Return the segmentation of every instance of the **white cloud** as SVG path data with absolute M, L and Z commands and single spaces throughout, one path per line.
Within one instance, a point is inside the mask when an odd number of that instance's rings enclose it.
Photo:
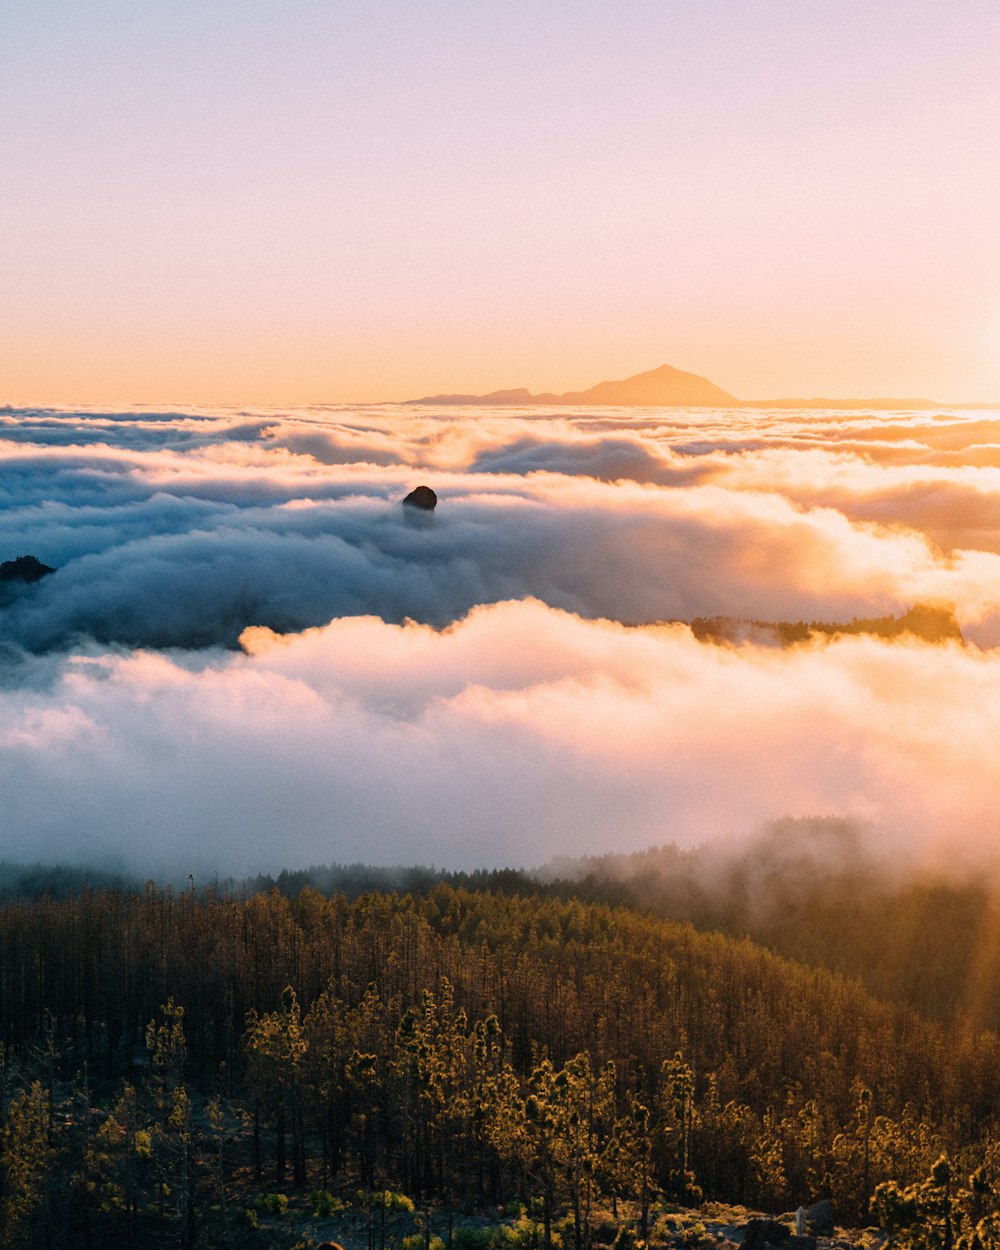
M 985 649 L 1000 642 L 1000 492 L 995 421 L 809 414 L 336 409 L 125 413 L 0 412 L 0 560 L 31 553 L 59 570 L 35 586 L 7 589 L 0 611 L 0 715 L 3 855 L 28 858 L 132 854 L 146 864 L 268 868 L 327 859 L 417 860 L 469 866 L 749 832 L 774 816 L 844 815 L 863 821 L 880 839 L 928 852 L 974 841 L 993 853 L 1000 651 L 845 640 L 788 651 L 700 646 L 684 627 L 628 629 L 623 626 L 717 614 L 760 619 L 840 620 L 903 611 L 922 599 L 952 600 L 968 637 Z M 423 480 L 442 501 L 432 517 L 405 510 L 398 500 Z
M 632 629 L 608 621 L 587 621 L 531 601 L 484 607 L 446 631 L 353 617 L 288 638 L 255 629 L 245 639 L 249 655 L 205 653 L 197 661 L 144 652 L 70 657 L 46 688 L 0 693 L 0 781 L 5 795 L 6 855 L 81 858 L 107 853 L 178 869 L 237 871 L 330 860 L 418 861 L 460 866 L 537 862 L 559 853 L 627 849 L 674 839 L 691 845 L 711 835 L 747 836 L 770 817 L 835 814 L 859 818 L 884 843 L 931 854 L 959 839 L 995 853 L 994 799 L 1000 771 L 993 747 L 1000 729 L 1000 655 L 956 646 L 892 645 L 858 637 L 791 651 L 699 645 L 684 626 Z

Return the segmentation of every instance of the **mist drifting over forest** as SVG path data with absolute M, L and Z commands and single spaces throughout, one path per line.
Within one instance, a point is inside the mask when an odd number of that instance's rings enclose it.
M 644 409 L 337 408 L 141 411 L 0 410 L 0 560 L 30 554 L 57 571 L 36 582 L 0 584 L 0 775 L 4 852 L 10 859 L 118 862 L 145 870 L 246 872 L 334 860 L 478 867 L 752 835 L 774 818 L 838 817 L 856 822 L 871 846 L 923 861 L 975 864 L 997 852 L 995 743 L 1000 733 L 1000 418 L 996 414 Z M 965 642 L 831 633 L 785 648 L 755 622 L 840 622 L 905 613 L 920 603 L 952 605 Z M 733 644 L 699 640 L 687 623 L 702 617 L 733 618 Z M 420 482 L 438 492 L 433 514 L 403 507 L 399 501 Z

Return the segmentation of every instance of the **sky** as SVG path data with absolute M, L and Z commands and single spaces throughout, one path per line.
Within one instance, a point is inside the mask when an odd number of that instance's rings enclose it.
M 334 862 L 431 863 L 451 868 L 538 865 L 556 856 L 638 850 L 655 844 L 750 843 L 772 820 L 845 820 L 858 829 L 867 849 L 916 867 L 995 873 L 1000 851 L 996 803 L 1000 774 L 1000 413 L 638 409 L 601 411 L 382 406 L 272 408 L 0 409 L 0 563 L 29 553 L 56 571 L 30 586 L 0 578 L 0 860 L 119 865 L 139 875 L 240 874 Z M 825 634 L 786 648 L 765 623 L 901 616 L 916 604 L 952 605 L 963 641 Z M 720 641 L 705 640 L 690 623 L 714 615 L 732 618 Z M 419 483 L 438 493 L 432 514 L 400 502 Z
M 706 376 L 738 397 L 920 395 L 947 402 L 1000 401 L 1000 204 L 999 8 L 990 0 L 632 0 L 622 5 L 600 0 L 292 0 L 284 5 L 248 0 L 6 0 L 0 8 L 0 403 L 81 405 L 369 403 L 448 391 L 573 390 L 668 363 Z

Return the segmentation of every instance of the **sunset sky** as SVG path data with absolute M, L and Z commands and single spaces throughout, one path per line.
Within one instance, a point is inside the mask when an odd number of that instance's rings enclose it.
M 1000 9 L 993 0 L 627 0 L 525 0 L 518 4 L 476 0 L 7 0 L 0 8 L 0 403 L 297 403 L 400 399 L 442 390 L 575 389 L 670 362 L 743 397 L 917 395 L 952 401 L 1000 401 L 1000 90 Z

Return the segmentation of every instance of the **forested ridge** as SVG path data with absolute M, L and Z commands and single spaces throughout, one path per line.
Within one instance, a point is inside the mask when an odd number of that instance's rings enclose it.
M 920 1014 L 946 1022 L 961 1017 L 980 1025 L 1000 1030 L 1000 892 L 989 876 L 900 869 L 864 855 L 858 830 L 843 820 L 777 821 L 757 838 L 734 846 L 721 841 L 686 850 L 670 844 L 634 853 L 562 858 L 535 870 L 509 868 L 456 871 L 424 866 L 379 867 L 360 863 L 319 865 L 216 884 L 216 890 L 242 896 L 276 890 L 291 899 L 305 889 L 354 899 L 371 892 L 425 895 L 443 884 L 459 889 L 608 904 L 693 923 L 697 929 L 747 939 L 797 962 L 841 972 L 860 980 L 875 997 L 914 1007 Z M 104 868 L 0 863 L 0 902 L 69 897 L 89 887 L 141 894 L 144 883 Z
M 577 897 L 611 902 L 736 936 L 742 936 L 796 961 L 841 972 L 860 980 L 875 997 L 908 1005 L 927 1017 L 947 1022 L 961 1018 L 997 1030 L 1000 1026 L 1000 890 L 990 871 L 963 869 L 958 851 L 949 872 L 873 857 L 865 849 L 862 831 L 848 822 L 833 820 L 785 820 L 770 825 L 758 838 L 733 846 L 710 844 L 686 850 L 670 844 L 634 853 L 559 859 L 541 871 L 539 885 L 564 894 L 571 889 Z
M 540 1201 L 545 1241 L 556 1210 L 570 1210 L 578 1246 L 591 1244 L 587 1212 L 596 1199 L 637 1204 L 641 1219 L 657 1194 L 685 1203 L 712 1197 L 774 1210 L 818 1194 L 831 1194 L 844 1218 L 862 1218 L 880 1181 L 916 1182 L 944 1149 L 963 1161 L 995 1164 L 1000 1050 L 997 1036 L 959 1021 L 943 1024 L 871 998 L 855 981 L 785 961 L 751 944 L 619 907 L 436 886 L 424 894 L 300 895 L 175 892 L 150 886 L 141 894 L 107 890 L 0 907 L 0 1025 L 4 1050 L 2 1192 L 6 1245 L 43 1244 L 60 1229 L 92 1244 L 223 1244 L 220 1221 L 247 1182 L 266 1189 L 399 1191 L 419 1201 L 470 1210 L 520 1199 Z

